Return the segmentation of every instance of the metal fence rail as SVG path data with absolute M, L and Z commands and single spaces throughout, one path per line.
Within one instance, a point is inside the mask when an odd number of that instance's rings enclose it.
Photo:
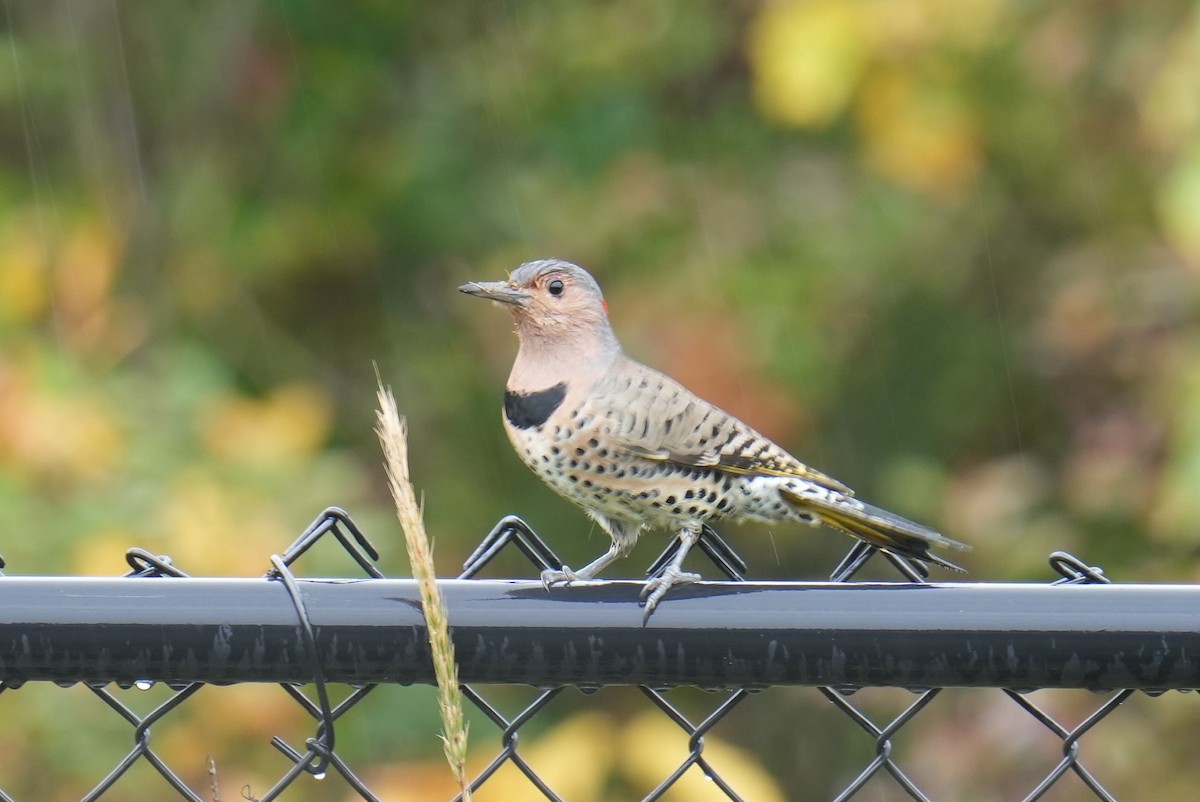
M 504 684 L 764 687 L 769 685 L 1071 688 L 1160 690 L 1200 687 L 1200 586 L 854 583 L 702 583 L 678 589 L 643 627 L 638 583 L 624 581 L 549 590 L 534 581 L 452 580 L 443 582 L 463 682 Z M 308 682 L 314 675 L 297 611 L 282 582 L 265 579 L 193 579 L 8 578 L 0 583 L 0 681 L 12 682 Z M 410 580 L 298 580 L 321 674 L 328 683 L 434 683 L 416 583 Z
M 855 547 L 827 582 L 743 582 L 741 560 L 710 530 L 700 546 L 731 579 L 676 588 L 645 623 L 635 582 L 606 582 L 546 590 L 538 581 L 470 579 L 503 547 L 520 548 L 537 568 L 558 566 L 557 558 L 520 519 L 507 518 L 485 540 L 460 579 L 443 581 L 465 695 L 500 728 L 500 749 L 473 784 L 481 787 L 506 762 L 518 767 L 544 799 L 560 798 L 518 750 L 519 731 L 569 686 L 637 685 L 651 704 L 689 735 L 689 754 L 646 799 L 659 799 L 694 765 L 731 799 L 742 799 L 704 754 L 704 735 L 755 692 L 776 685 L 813 685 L 875 741 L 875 758 L 835 798 L 850 799 L 877 775 L 888 774 L 907 797 L 929 799 L 892 756 L 892 739 L 946 687 L 999 688 L 1062 742 L 1062 759 L 1024 799 L 1039 799 L 1070 771 L 1099 799 L 1114 798 L 1080 762 L 1079 739 L 1133 694 L 1200 687 L 1200 587 L 1175 585 L 1112 585 L 1099 570 L 1060 553 L 1050 560 L 1064 578 L 1053 584 L 927 584 L 915 566 L 893 559 L 903 582 L 846 582 L 875 552 Z M 380 799 L 336 751 L 337 719 L 383 683 L 434 683 L 416 583 L 383 578 L 374 566 L 374 550 L 341 509 L 327 509 L 261 579 L 190 578 L 166 559 L 132 549 L 130 574 L 123 578 L 11 577 L 0 578 L 0 692 L 31 682 L 84 683 L 133 728 L 133 748 L 83 800 L 101 799 L 134 764 L 145 760 L 185 799 L 204 802 L 151 748 L 150 728 L 177 709 L 206 683 L 279 683 L 315 720 L 315 734 L 300 749 L 274 739 L 290 768 L 258 800 L 278 799 L 300 776 L 337 771 L 363 800 Z M 361 579 L 298 579 L 289 567 L 323 537 L 336 537 L 364 570 Z M 1111 694 L 1074 729 L 1060 724 L 1020 692 L 1040 688 L 1082 688 Z M 877 723 L 849 700 L 855 688 L 897 686 L 914 691 L 914 702 L 890 721 Z M 680 684 L 726 690 L 707 716 L 695 723 L 669 701 L 663 690 Z M 525 710 L 507 718 L 488 701 L 479 684 L 525 684 L 544 689 Z M 168 683 L 176 693 L 147 715 L 137 715 L 107 687 Z M 327 686 L 334 682 L 354 686 L 338 704 L 331 704 Z M 0 802 L 17 802 L 5 793 L 0 776 Z M 314 698 L 296 688 L 313 683 Z

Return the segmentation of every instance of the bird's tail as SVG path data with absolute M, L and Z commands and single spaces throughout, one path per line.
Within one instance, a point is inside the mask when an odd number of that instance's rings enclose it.
M 951 548 L 967 551 L 970 547 L 905 518 L 861 501 L 832 493 L 812 494 L 786 488 L 779 489 L 783 497 L 806 513 L 813 513 L 825 524 L 862 540 L 885 551 L 957 571 L 965 571 L 960 567 L 931 552 L 931 547 Z

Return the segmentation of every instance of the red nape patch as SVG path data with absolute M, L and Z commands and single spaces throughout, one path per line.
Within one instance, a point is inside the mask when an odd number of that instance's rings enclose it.
M 602 305 L 603 309 L 606 314 L 607 315 L 609 311 L 608 305 L 606 300 L 602 300 Z

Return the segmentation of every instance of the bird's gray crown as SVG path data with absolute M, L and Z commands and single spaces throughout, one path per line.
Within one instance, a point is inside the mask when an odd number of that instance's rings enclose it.
M 603 301 L 603 296 L 600 286 L 591 274 L 585 269 L 573 263 L 560 259 L 551 258 L 527 262 L 521 265 L 512 272 L 510 279 L 516 286 L 527 286 L 540 276 L 552 272 L 558 272 L 567 274 L 572 278 L 575 285 L 599 301 Z

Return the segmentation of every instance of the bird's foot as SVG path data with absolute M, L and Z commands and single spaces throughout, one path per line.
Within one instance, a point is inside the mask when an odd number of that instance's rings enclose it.
M 588 578 L 576 572 L 564 563 L 559 570 L 551 569 L 546 569 L 541 572 L 540 577 L 542 583 L 545 589 L 549 590 L 553 585 L 558 584 L 570 585 L 571 584 Z
M 702 578 L 698 573 L 686 572 L 674 565 L 668 565 L 661 574 L 650 579 L 646 582 L 640 594 L 645 600 L 645 607 L 643 621 L 647 621 L 650 615 L 664 595 L 674 586 L 698 581 Z

